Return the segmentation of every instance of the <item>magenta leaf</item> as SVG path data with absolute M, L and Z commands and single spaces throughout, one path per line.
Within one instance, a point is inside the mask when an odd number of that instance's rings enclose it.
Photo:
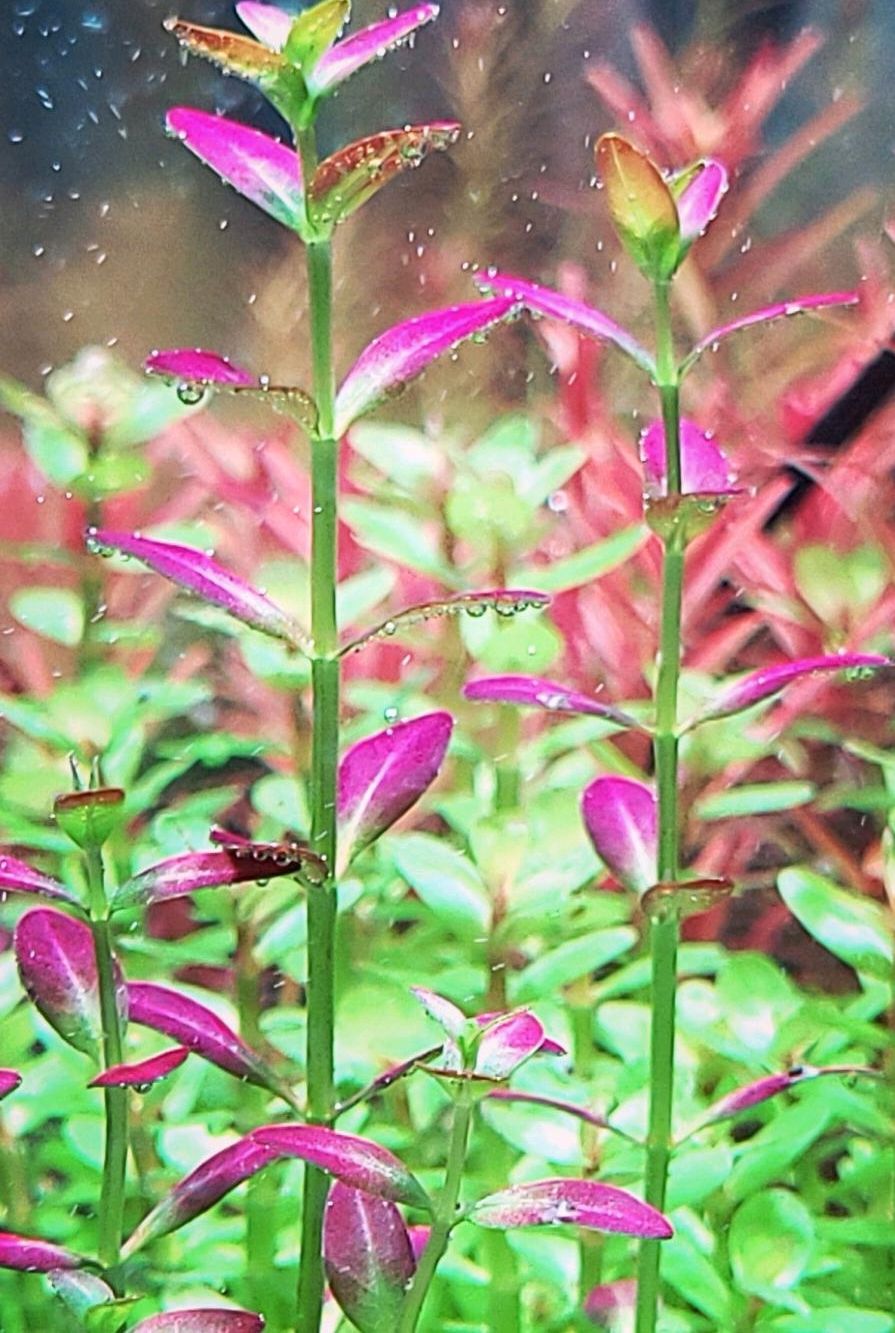
M 584 1314 L 596 1325 L 610 1329 L 616 1327 L 619 1312 L 633 1309 L 636 1299 L 636 1279 L 618 1279 L 612 1282 L 596 1286 L 589 1291 L 584 1303 Z
M 22 1079 L 22 1075 L 17 1071 L 5 1068 L 0 1068 L 0 1101 L 14 1091 L 21 1085 Z
M 463 689 L 464 698 L 474 701 L 507 703 L 553 711 L 597 716 L 627 728 L 639 728 L 640 724 L 622 711 L 601 702 L 596 697 L 572 690 L 551 680 L 538 677 L 511 674 L 502 676 L 486 677 L 466 684 Z
M 442 1029 L 447 1037 L 457 1042 L 461 1039 L 465 1032 L 469 1021 L 461 1009 L 449 1000 L 426 988 L 418 986 L 410 986 L 411 992 L 424 1008 L 426 1012 Z
M 729 463 L 723 451 L 711 435 L 704 432 L 691 420 L 683 418 L 680 423 L 680 453 L 682 493 L 728 497 L 739 492 L 734 485 Z M 665 431 L 662 422 L 657 420 L 651 423 L 642 433 L 640 439 L 640 454 L 644 469 L 645 494 L 650 498 L 667 496 L 666 453 Z
M 477 1078 L 496 1080 L 505 1079 L 535 1053 L 566 1054 L 565 1049 L 546 1035 L 541 1021 L 527 1010 L 481 1014 L 469 1020 L 453 1002 L 424 987 L 412 986 L 411 991 L 432 1019 L 439 1024 L 445 1034 L 440 1065 L 434 1072 L 466 1072 Z
M 182 545 L 145 538 L 138 535 L 91 528 L 87 530 L 87 544 L 92 550 L 116 552 L 139 560 L 189 593 L 214 606 L 218 607 L 241 622 L 270 636 L 283 640 L 292 648 L 303 649 L 306 643 L 302 632 L 286 613 L 261 592 L 243 581 L 202 552 Z
M 397 1157 L 383 1147 L 369 1140 L 316 1125 L 294 1124 L 278 1124 L 253 1130 L 250 1139 L 282 1156 L 297 1157 L 316 1166 L 349 1186 L 394 1202 L 404 1202 L 428 1211 L 429 1199 L 421 1185 Z
M 296 15 L 267 3 L 258 3 L 254 0 L 243 0 L 234 7 L 240 19 L 256 39 L 271 50 L 278 52 L 282 51 Z
M 254 128 L 192 108 L 178 107 L 168 111 L 166 124 L 170 133 L 242 195 L 289 229 L 302 234 L 305 218 L 301 169 L 298 154 L 292 149 Z
M 371 342 L 361 354 L 338 390 L 335 407 L 335 435 L 340 438 L 357 418 L 368 412 L 424 370 L 432 360 L 469 339 L 483 336 L 490 328 L 512 316 L 518 307 L 518 302 L 503 297 L 495 299 L 458 305 L 427 313 L 392 327 Z
M 482 291 L 510 298 L 533 315 L 557 319 L 572 325 L 587 336 L 598 340 L 611 342 L 651 376 L 655 374 L 655 367 L 652 357 L 629 332 L 599 310 L 553 290 L 503 272 L 489 272 L 477 275 L 476 282 Z
M 87 1086 L 94 1088 L 117 1086 L 135 1087 L 139 1091 L 143 1091 L 170 1074 L 184 1062 L 189 1054 L 189 1047 L 178 1046 L 138 1062 L 118 1064 L 110 1067 L 92 1080 Z
M 676 201 L 681 238 L 685 251 L 707 228 L 716 215 L 722 199 L 728 188 L 728 174 L 724 166 L 716 159 L 706 159 L 696 166 L 695 172 L 687 171 L 688 180 Z
M 344 869 L 361 850 L 375 840 L 410 809 L 436 778 L 447 750 L 454 721 L 447 712 L 436 712 L 397 724 L 357 743 L 348 750 L 340 763 L 338 781 L 339 847 L 340 869 Z
M 95 951 L 92 933 L 86 925 L 53 909 L 38 908 L 26 913 L 17 924 L 14 940 L 19 973 L 25 989 L 41 1014 L 60 1036 L 77 1050 L 97 1058 L 102 1033 Z M 123 1021 L 127 1019 L 127 993 L 121 974 L 116 972 L 118 1010 Z
M 549 594 L 529 589 L 492 589 L 468 592 L 416 604 L 396 613 L 385 621 L 343 646 L 340 651 L 340 657 L 359 650 L 376 640 L 392 638 L 401 630 L 431 619 L 458 615 L 464 612 L 475 618 L 490 610 L 501 616 L 507 617 L 532 609 L 542 609 L 551 603 Z
M 517 1102 L 547 1107 L 580 1120 L 587 1124 L 602 1128 L 611 1128 L 606 1118 L 580 1105 L 545 1095 L 503 1088 L 497 1088 L 488 1093 L 489 1099 L 507 1102 Z
M 75 907 L 80 906 L 77 897 L 61 883 L 6 853 L 0 853 L 0 898 L 4 892 L 30 893 L 46 898 L 65 902 Z
M 264 1327 L 264 1319 L 259 1315 L 243 1310 L 220 1308 L 197 1308 L 166 1312 L 148 1317 L 133 1328 L 131 1333 L 261 1333 Z
M 247 371 L 231 362 L 229 358 L 214 352 L 198 348 L 156 350 L 145 360 L 145 368 L 148 372 L 187 384 L 238 387 L 257 387 L 258 380 Z
M 624 1190 L 591 1180 L 554 1178 L 515 1185 L 481 1199 L 467 1213 L 467 1219 L 483 1227 L 503 1229 L 541 1225 L 569 1224 L 644 1238 L 667 1239 L 673 1234 L 671 1225 L 661 1213 Z
M 367 64 L 378 59 L 407 40 L 422 26 L 435 19 L 439 11 L 438 3 L 423 3 L 415 6 L 394 17 L 375 23 L 337 42 L 321 56 L 315 67 L 307 75 L 308 89 L 314 97 L 329 92 Z M 238 8 L 241 17 L 246 21 L 242 9 Z
M 544 1047 L 545 1033 L 542 1023 L 533 1013 L 524 1010 L 503 1015 L 489 1022 L 482 1034 L 477 1047 L 474 1072 L 480 1077 L 496 1080 L 505 1080 L 521 1065 Z
M 651 789 L 643 783 L 627 777 L 606 776 L 595 779 L 584 791 L 582 809 L 585 826 L 597 853 L 608 869 L 626 886 L 641 893 L 656 881 L 657 851 L 657 814 L 655 797 Z
M 132 982 L 127 985 L 131 1021 L 169 1036 L 196 1054 L 236 1077 L 283 1095 L 283 1088 L 277 1077 L 262 1058 L 254 1051 L 221 1019 L 204 1005 L 188 996 L 164 986 L 148 982 Z
M 73 1269 L 80 1268 L 84 1262 L 80 1257 L 57 1245 L 34 1238 L 20 1235 L 5 1231 L 0 1231 L 0 1267 L 29 1272 L 48 1272 L 55 1269 Z
M 279 876 L 303 874 L 306 870 L 316 883 L 325 872 L 325 866 L 321 859 L 301 844 L 248 843 L 238 847 L 177 855 L 149 867 L 121 885 L 111 896 L 110 909 L 115 912 L 136 906 L 145 907 L 155 903 L 186 896 L 201 889 L 264 880 Z
M 126 1258 L 150 1241 L 170 1233 L 210 1208 L 231 1190 L 276 1159 L 276 1151 L 266 1147 L 249 1136 L 217 1152 L 179 1181 L 142 1221 L 123 1246 L 122 1255 Z
M 879 654 L 847 652 L 800 659 L 757 670 L 748 674 L 726 688 L 710 707 L 698 717 L 697 721 L 720 718 L 745 709 L 778 693 L 791 683 L 803 677 L 843 671 L 855 671 L 859 678 L 867 671 L 894 665 L 892 660 Z
M 714 1102 L 700 1121 L 700 1128 L 734 1116 L 745 1110 L 774 1097 L 800 1083 L 827 1075 L 863 1075 L 877 1078 L 881 1077 L 880 1071 L 870 1067 L 855 1065 L 841 1065 L 821 1067 L 800 1064 L 783 1073 L 770 1075 L 738 1088 Z
M 324 1219 L 323 1249 L 327 1275 L 332 1293 L 344 1313 L 360 1333 L 392 1333 L 396 1327 L 406 1288 L 414 1272 L 415 1262 L 408 1230 L 394 1202 L 357 1190 L 336 1179 L 329 1192 Z
M 681 364 L 680 375 L 685 374 L 699 357 L 708 349 L 715 350 L 715 345 L 733 333 L 756 324 L 770 322 L 779 318 L 796 315 L 827 307 L 854 305 L 858 300 L 857 292 L 850 291 L 840 291 L 828 293 L 813 294 L 773 304 L 747 314 L 715 328 L 698 342 Z

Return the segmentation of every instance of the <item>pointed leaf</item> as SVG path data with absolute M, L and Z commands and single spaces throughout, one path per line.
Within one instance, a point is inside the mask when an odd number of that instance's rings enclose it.
M 234 7 L 240 19 L 258 41 L 275 52 L 280 52 L 285 44 L 295 19 L 295 14 L 269 4 L 256 2 L 256 0 L 243 0 Z
M 63 901 L 75 907 L 79 906 L 78 900 L 74 894 L 62 884 L 32 867 L 26 863 L 3 852 L 0 856 L 0 899 L 5 892 L 32 893 L 48 899 Z
M 239 1078 L 281 1094 L 281 1084 L 261 1056 L 256 1053 L 221 1019 L 202 1003 L 171 988 L 148 982 L 129 982 L 128 989 L 130 1020 L 170 1037 L 204 1059 Z
M 655 366 L 650 355 L 629 332 L 599 310 L 560 293 L 507 273 L 488 271 L 475 277 L 479 289 L 500 296 L 511 297 L 533 315 L 557 319 L 572 325 L 587 336 L 614 344 L 650 375 L 655 374 Z
M 431 151 L 444 151 L 457 141 L 461 128 L 459 123 L 444 121 L 381 132 L 347 145 L 321 163 L 314 175 L 308 191 L 315 221 L 329 225 L 340 222 L 361 206 L 400 171 L 419 166 Z
M 336 1180 L 330 1189 L 324 1219 L 323 1249 L 327 1275 L 332 1292 L 341 1309 L 360 1333 L 392 1333 L 397 1326 L 404 1295 L 415 1268 L 413 1252 L 407 1228 L 399 1211 L 393 1202 L 350 1187 Z
M 843 671 L 854 672 L 854 679 L 862 679 L 874 669 L 893 665 L 892 660 L 879 654 L 848 652 L 800 659 L 757 670 L 746 675 L 724 689 L 721 694 L 697 720 L 702 721 L 719 718 L 743 710 L 777 694 L 791 683 L 804 677 Z
M 339 834 L 339 858 L 342 869 L 365 847 L 376 839 L 410 809 L 436 778 L 447 749 L 454 722 L 448 713 L 436 712 L 398 724 L 357 743 L 346 752 L 339 766 L 338 790 Z
M 568 1224 L 645 1238 L 666 1239 L 673 1234 L 671 1226 L 662 1214 L 624 1190 L 590 1180 L 557 1178 L 524 1183 L 488 1196 L 478 1201 L 467 1214 L 468 1220 L 484 1227 L 503 1229 L 528 1226 Z
M 176 18 L 168 18 L 163 25 L 189 53 L 209 60 L 227 73 L 250 80 L 268 92 L 273 91 L 289 73 L 289 65 L 281 55 L 267 46 L 235 32 L 201 26 Z
M 620 710 L 599 701 L 596 697 L 575 691 L 545 678 L 512 674 L 482 678 L 466 684 L 463 688 L 464 697 L 474 701 L 506 703 L 558 712 L 564 712 L 597 716 L 627 728 L 639 728 L 639 723 Z
M 596 851 L 608 869 L 627 887 L 642 893 L 655 883 L 657 860 L 657 814 L 655 798 L 651 789 L 639 781 L 625 777 L 600 777 L 591 783 L 584 792 L 582 807 L 584 822 Z
M 848 306 L 858 303 L 858 293 L 851 291 L 835 292 L 809 295 L 769 305 L 715 328 L 698 342 L 681 364 L 680 373 L 685 374 L 699 357 L 708 349 L 715 350 L 717 344 L 731 334 L 756 324 L 770 322 L 779 318 L 802 314 L 817 309 L 836 306 Z
M 497 1088 L 487 1092 L 488 1099 L 506 1102 L 515 1102 L 547 1107 L 580 1120 L 587 1124 L 602 1128 L 611 1128 L 606 1118 L 578 1104 L 547 1096 L 503 1088 Z
M 201 889 L 265 880 L 275 877 L 300 874 L 307 868 L 313 873 L 316 882 L 325 877 L 325 865 L 321 859 L 300 844 L 284 845 L 281 855 L 271 854 L 271 844 L 250 844 L 246 847 L 180 854 L 149 867 L 121 885 L 111 896 L 110 909 L 115 912 L 136 906 L 145 907 L 155 903 L 186 896 Z
M 282 52 L 288 61 L 301 70 L 307 80 L 321 56 L 335 42 L 348 18 L 350 11 L 350 0 L 319 0 L 293 18 Z
M 182 1064 L 190 1053 L 186 1046 L 178 1046 L 138 1062 L 118 1064 L 107 1069 L 91 1081 L 88 1086 L 92 1088 L 115 1086 L 135 1087 L 139 1091 L 145 1090 L 155 1083 L 166 1077 Z
M 857 1065 L 842 1065 L 822 1067 L 801 1065 L 784 1072 L 767 1076 L 736 1089 L 717 1100 L 709 1107 L 699 1124 L 700 1128 L 734 1116 L 745 1110 L 774 1097 L 800 1083 L 826 1075 L 863 1075 L 878 1078 L 882 1077 L 881 1071 L 869 1067 Z
M 173 1231 L 206 1211 L 237 1185 L 249 1178 L 276 1159 L 277 1153 L 248 1136 L 214 1154 L 176 1184 L 171 1190 L 142 1221 L 123 1246 L 122 1257 L 127 1258 L 148 1242 Z
M 394 1202 L 402 1202 L 428 1210 L 429 1200 L 421 1185 L 397 1157 L 386 1149 L 369 1140 L 316 1125 L 282 1124 L 258 1128 L 251 1133 L 251 1139 L 282 1156 L 292 1156 L 311 1163 L 349 1186 Z
M 14 1091 L 21 1085 L 22 1079 L 22 1075 L 17 1071 L 10 1069 L 0 1068 L 0 1101 Z
M 259 1315 L 243 1310 L 220 1308 L 187 1309 L 162 1313 L 147 1318 L 133 1328 L 132 1333 L 261 1333 L 264 1327 L 264 1319 Z
M 54 1269 L 74 1269 L 82 1267 L 84 1261 L 73 1253 L 59 1246 L 41 1240 L 0 1230 L 0 1267 L 29 1272 L 48 1272 Z
M 459 305 L 427 313 L 392 327 L 367 346 L 345 378 L 337 394 L 335 434 L 340 438 L 358 417 L 368 412 L 424 370 L 431 361 L 469 339 L 479 338 L 495 325 L 511 317 L 516 312 L 517 302 L 508 298 L 500 298 Z
M 439 4 L 423 2 L 395 16 L 373 24 L 338 42 L 322 55 L 315 67 L 307 76 L 308 89 L 316 96 L 330 91 L 367 64 L 380 58 L 406 41 L 422 26 L 435 19 L 439 12 Z
M 178 107 L 168 111 L 166 123 L 169 132 L 241 194 L 286 227 L 301 234 L 304 224 L 304 207 L 300 160 L 293 149 L 255 129 L 231 120 L 186 107 Z
M 730 465 L 723 451 L 711 435 L 704 432 L 691 420 L 685 418 L 680 421 L 680 457 L 682 490 L 683 494 L 715 495 L 732 495 L 739 491 L 734 485 Z M 661 421 L 653 421 L 642 433 L 640 439 L 640 455 L 644 469 L 644 489 L 649 498 L 667 496 L 666 446 L 664 426 Z
M 15 951 L 21 980 L 28 994 L 42 1015 L 65 1041 L 81 1052 L 96 1058 L 102 1033 L 94 940 L 89 926 L 52 909 L 39 908 L 24 914 L 15 930 Z M 127 1016 L 127 993 L 120 972 L 116 976 L 119 1013 L 124 1021 Z
M 145 368 L 149 373 L 159 375 L 188 384 L 222 386 L 253 387 L 257 385 L 257 380 L 251 373 L 231 362 L 229 358 L 214 352 L 198 348 L 157 350 L 146 359 Z
M 545 1036 L 544 1026 L 534 1014 L 526 1010 L 506 1014 L 489 1023 L 482 1035 L 476 1052 L 475 1072 L 478 1076 L 496 1080 L 508 1079 L 515 1070 L 543 1047 Z
M 614 226 L 627 252 L 641 270 L 650 278 L 669 278 L 680 259 L 680 229 L 677 210 L 672 192 L 659 170 L 647 156 L 619 134 L 610 133 L 602 135 L 595 148 L 596 165 L 604 184 L 609 212 Z
M 344 646 L 340 652 L 340 657 L 359 650 L 376 640 L 391 638 L 402 629 L 436 618 L 464 613 L 476 619 L 490 610 L 502 617 L 508 617 L 532 609 L 542 609 L 551 603 L 549 594 L 529 589 L 515 589 L 511 588 L 464 593 L 451 597 L 417 604 L 398 613 Z
M 261 592 L 248 584 L 202 552 L 183 545 L 144 538 L 138 535 L 90 528 L 87 534 L 87 543 L 91 550 L 116 552 L 137 559 L 188 592 L 232 615 L 235 619 L 275 638 L 281 639 L 294 648 L 302 647 L 304 640 L 302 633 L 287 614 Z
M 444 997 L 426 988 L 418 986 L 411 986 L 410 991 L 423 1007 L 428 1015 L 440 1026 L 447 1037 L 459 1042 L 465 1031 L 468 1021 L 466 1016 L 460 1008 Z
M 716 215 L 722 199 L 729 187 L 728 174 L 722 163 L 710 158 L 698 163 L 695 173 L 687 172 L 687 182 L 677 199 L 677 208 L 682 240 L 688 246 L 703 234 Z

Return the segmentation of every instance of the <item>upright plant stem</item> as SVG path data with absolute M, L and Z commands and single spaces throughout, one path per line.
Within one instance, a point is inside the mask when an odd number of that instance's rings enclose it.
M 663 541 L 661 624 L 656 693 L 656 729 L 653 746 L 658 810 L 658 880 L 673 883 L 679 874 L 678 754 L 677 716 L 681 647 L 681 619 L 685 542 L 675 523 Z M 650 922 L 651 969 L 650 1099 L 645 1172 L 645 1200 L 660 1210 L 664 1208 L 671 1143 L 677 956 L 679 929 L 677 917 L 673 915 Z M 681 492 L 679 378 L 673 348 L 667 283 L 656 284 L 657 379 L 665 434 L 667 489 L 669 500 Z M 636 1333 L 655 1333 L 659 1295 L 660 1241 L 642 1240 L 638 1271 Z
M 113 1268 L 119 1263 L 123 1226 L 127 1148 L 127 1088 L 109 1087 L 104 1090 L 105 1114 L 105 1144 L 100 1206 L 98 1258 L 105 1268 Z M 91 923 L 97 970 L 103 1038 L 103 1063 L 105 1069 L 123 1062 L 123 1049 L 121 1023 L 117 1003 L 111 929 L 107 911 L 101 849 L 94 848 L 84 851 L 88 880 Z

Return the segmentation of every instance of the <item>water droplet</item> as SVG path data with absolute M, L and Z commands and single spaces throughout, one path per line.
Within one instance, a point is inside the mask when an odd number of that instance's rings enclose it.
M 205 388 L 201 385 L 194 382 L 181 382 L 176 387 L 176 393 L 180 402 L 186 406 L 193 406 L 200 403 L 205 394 Z

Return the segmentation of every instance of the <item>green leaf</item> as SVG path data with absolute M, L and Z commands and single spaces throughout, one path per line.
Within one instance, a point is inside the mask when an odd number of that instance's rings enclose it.
M 509 619 L 482 617 L 478 619 L 464 617 L 461 623 L 462 638 L 470 654 L 487 670 L 496 674 L 519 672 L 537 674 L 546 672 L 562 652 L 564 640 L 545 615 L 535 617 L 515 616 Z
M 801 1159 L 810 1147 L 825 1133 L 830 1117 L 822 1092 L 820 1097 L 805 1095 L 796 1103 L 780 1112 L 740 1148 L 740 1155 L 727 1181 L 727 1191 L 734 1200 L 741 1200 L 779 1179 Z
M 9 600 L 10 610 L 19 623 L 44 637 L 68 647 L 76 646 L 81 640 L 84 628 L 84 616 L 82 602 L 77 593 L 70 589 L 47 587 L 28 587 L 15 590 Z
M 749 1052 L 764 1056 L 774 1050 L 783 1025 L 800 1007 L 800 998 L 794 987 L 773 961 L 759 954 L 745 952 L 728 956 L 717 977 L 717 998 L 729 1028 Z
M 847 1333 L 891 1333 L 895 1327 L 895 1317 L 881 1310 L 857 1309 L 853 1304 L 845 1306 L 814 1307 L 807 1315 L 790 1313 L 778 1315 L 769 1322 L 763 1322 L 755 1327 L 763 1333 Z
M 630 950 L 637 941 L 637 933 L 632 927 L 620 926 L 614 928 L 595 931 L 575 939 L 569 940 L 539 957 L 525 968 L 512 985 L 512 1003 L 525 1003 L 550 994 L 565 985 L 605 966 Z
M 454 583 L 454 572 L 447 567 L 440 554 L 438 533 L 434 527 L 421 523 L 419 518 L 396 507 L 350 498 L 343 503 L 343 515 L 359 543 L 373 553 L 390 559 L 401 565 L 440 579 L 449 585 Z
M 662 1272 L 664 1280 L 681 1296 L 710 1320 L 714 1328 L 727 1330 L 734 1327 L 730 1291 L 709 1259 L 697 1245 L 695 1236 L 687 1235 L 688 1231 L 696 1231 L 695 1223 L 688 1226 L 688 1218 L 679 1214 L 674 1217 L 675 1235 L 662 1245 Z
M 781 1189 L 771 1189 L 755 1195 L 740 1206 L 731 1219 L 728 1240 L 730 1263 L 739 1288 L 754 1295 L 772 1299 L 777 1292 L 791 1290 L 804 1275 L 813 1254 L 815 1243 L 813 1218 L 805 1205 L 794 1193 Z
M 548 592 L 566 591 L 601 577 L 624 562 L 639 549 L 649 536 L 648 529 L 641 523 L 620 530 L 609 537 L 566 558 L 545 566 L 529 566 L 512 574 L 512 583 L 519 586 L 535 586 Z
M 23 421 L 25 447 L 33 461 L 48 480 L 56 486 L 67 487 L 87 469 L 89 453 L 87 442 L 82 432 L 67 422 L 44 398 L 32 393 L 15 380 L 0 375 L 0 406 Z
M 699 819 L 712 820 L 759 815 L 787 810 L 809 803 L 816 795 L 816 787 L 812 782 L 792 780 L 771 783 L 749 784 L 712 794 L 697 801 L 693 810 Z
M 486 889 L 475 867 L 470 861 L 444 842 L 428 834 L 414 833 L 390 839 L 390 848 L 397 869 L 421 900 L 446 928 L 459 937 L 476 941 L 486 937 L 490 929 L 491 910 Z
M 396 571 L 386 566 L 377 565 L 347 578 L 340 583 L 337 590 L 338 623 L 342 627 L 354 624 L 369 613 L 389 596 L 397 581 Z
M 350 10 L 350 0 L 321 0 L 297 16 L 291 28 L 283 49 L 283 54 L 287 60 L 307 74 L 337 39 L 348 17 Z
M 880 977 L 887 976 L 891 972 L 893 951 L 891 925 L 883 908 L 866 897 L 849 892 L 807 867 L 788 867 L 778 877 L 778 889 L 785 903 L 807 932 L 832 953 L 857 971 Z

